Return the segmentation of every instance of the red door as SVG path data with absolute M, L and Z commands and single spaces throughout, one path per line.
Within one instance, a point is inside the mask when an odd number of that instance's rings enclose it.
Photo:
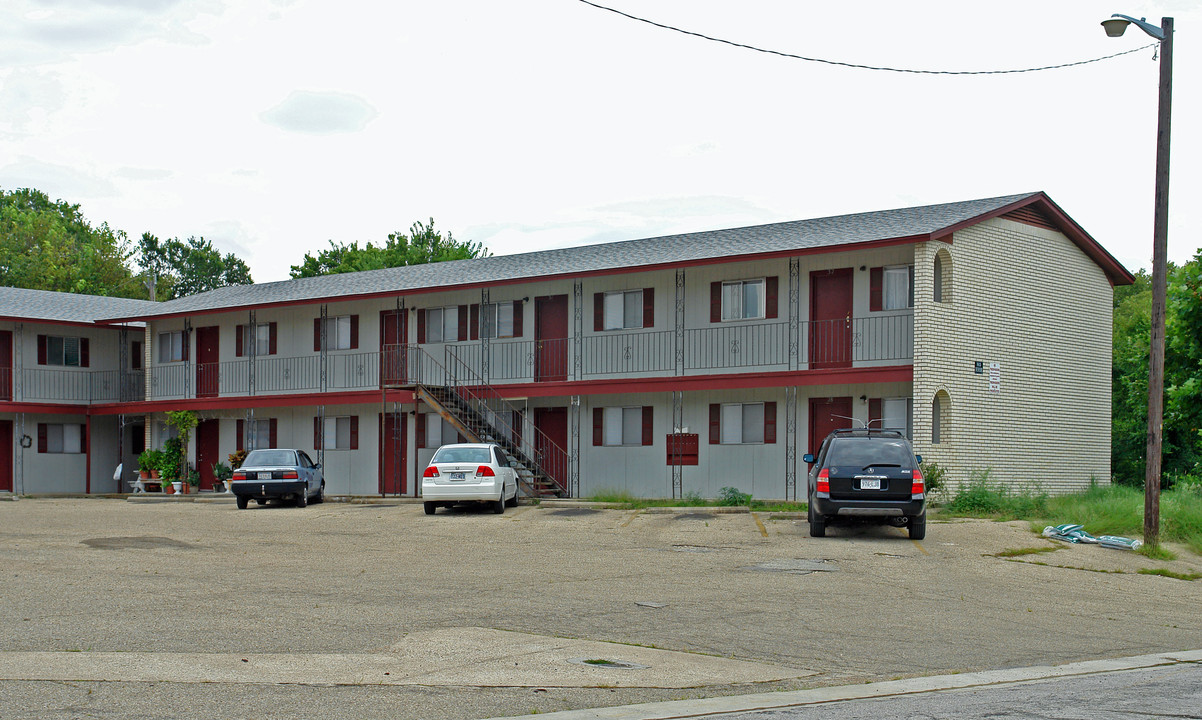
M 384 385 L 401 385 L 406 383 L 405 346 L 407 342 L 406 310 L 381 310 L 380 319 L 381 380 Z
M 7 492 L 12 492 L 14 487 L 13 482 L 13 422 L 9 420 L 0 420 L 0 491 Z
M 567 369 L 568 305 L 567 295 L 536 297 L 535 313 L 536 335 L 535 334 L 536 354 L 535 381 L 544 382 L 567 380 Z
M 823 441 L 830 432 L 839 429 L 853 428 L 856 424 L 851 420 L 852 412 L 852 397 L 838 397 L 836 398 L 814 398 L 810 399 L 809 416 L 809 444 L 807 452 L 817 454 Z
M 543 468 L 561 488 L 566 489 L 569 472 L 567 446 L 567 407 L 555 407 L 553 408 L 536 408 L 534 418 L 536 432 L 535 448 L 539 461 Z
M 197 354 L 196 379 L 196 397 L 213 397 L 219 394 L 219 326 L 197 328 L 196 332 Z
M 405 494 L 406 418 L 405 413 L 385 413 L 380 415 L 380 459 L 379 492 L 383 495 L 401 495 Z
M 0 400 L 12 400 L 12 333 L 8 331 L 0 331 Z
M 809 361 L 811 369 L 851 367 L 852 361 L 852 304 L 853 268 L 843 268 L 834 270 L 816 271 L 810 273 L 810 306 Z
M 215 483 L 215 475 L 213 471 L 213 465 L 222 461 L 219 450 L 219 420 L 212 419 L 199 422 L 196 428 L 196 461 L 200 479 L 199 489 L 212 490 Z

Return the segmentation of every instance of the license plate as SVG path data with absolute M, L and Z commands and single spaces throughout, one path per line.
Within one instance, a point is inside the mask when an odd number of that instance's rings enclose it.
M 453 472 L 449 474 L 451 480 L 465 480 L 466 474 L 463 472 Z
M 861 480 L 860 486 L 861 490 L 880 490 L 881 486 L 881 480 L 876 478 L 870 479 L 866 478 Z
M 264 472 L 258 472 L 257 477 L 260 480 L 272 480 L 272 474 L 269 470 Z

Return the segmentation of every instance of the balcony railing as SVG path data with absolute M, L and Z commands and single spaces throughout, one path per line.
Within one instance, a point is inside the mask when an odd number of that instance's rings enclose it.
M 579 340 L 496 340 L 445 345 L 447 366 L 460 367 L 490 385 L 564 380 L 863 367 L 909 361 L 913 356 L 913 315 L 904 314 L 842 320 L 798 323 L 795 332 L 784 322 L 728 324 L 674 331 L 616 331 L 586 335 Z M 415 384 L 445 385 L 445 369 L 418 346 L 390 345 L 379 351 L 326 354 L 324 370 L 320 354 L 297 357 L 272 356 L 199 364 L 181 362 L 128 371 L 29 368 L 16 372 L 0 367 L 0 400 L 16 399 L 40 402 L 94 403 L 375 389 Z

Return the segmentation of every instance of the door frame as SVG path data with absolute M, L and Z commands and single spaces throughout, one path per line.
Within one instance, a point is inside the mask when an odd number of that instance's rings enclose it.
M 197 470 L 200 476 L 199 490 L 213 490 L 216 478 L 212 468 L 213 464 L 221 461 L 220 444 L 220 419 L 205 419 L 198 423 L 195 431 L 196 443 L 196 458 Z M 209 458 L 206 450 L 212 450 L 214 458 Z
M 404 496 L 407 489 L 406 466 L 408 446 L 408 413 L 403 411 L 379 414 L 379 451 L 378 474 L 378 490 L 381 495 L 391 495 Z M 396 431 L 399 438 L 399 453 L 393 456 L 391 462 L 395 469 L 397 488 L 394 492 L 388 492 L 386 484 L 390 479 L 387 474 L 389 459 L 387 454 L 391 449 L 387 434 L 390 418 L 399 418 L 399 427 Z
M 854 279 L 854 268 L 849 267 L 810 271 L 808 352 L 807 361 L 810 369 L 852 368 L 854 355 L 853 351 Z M 846 325 L 840 328 L 836 322 L 837 318 L 815 319 L 819 281 L 839 278 L 845 281 L 847 289 L 845 295 L 836 299 L 843 302 Z M 839 344 L 842 358 L 833 360 L 814 359 L 821 358 L 825 348 L 833 348 Z
M 196 397 L 217 397 L 220 392 L 220 326 L 207 326 L 195 328 L 196 342 Z M 212 341 L 211 347 L 208 343 L 208 339 Z
M 570 469 L 568 465 L 569 454 L 567 448 L 569 429 L 569 414 L 567 406 L 535 407 L 533 421 L 535 430 L 534 447 L 536 455 L 542 455 L 545 463 L 544 467 L 554 471 L 553 480 L 562 490 L 568 490 Z M 562 415 L 563 436 L 562 441 L 547 430 L 547 416 Z M 549 457 L 544 444 L 547 440 L 560 446 L 554 457 Z M 558 422 L 555 429 L 558 433 Z

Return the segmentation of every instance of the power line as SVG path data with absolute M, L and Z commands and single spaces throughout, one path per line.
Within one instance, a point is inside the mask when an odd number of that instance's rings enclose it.
M 578 1 L 598 9 L 608 11 L 632 20 L 679 33 L 748 50 L 787 58 L 857 69 L 915 74 L 940 75 L 983 75 L 1024 73 L 1073 67 L 1110 59 L 1155 47 L 1160 43 L 1154 43 L 1117 53 L 1092 59 L 1060 64 L 1028 68 L 980 71 L 959 71 L 912 69 L 867 65 L 805 56 L 763 48 L 719 38 L 661 23 L 637 16 L 587 0 Z

